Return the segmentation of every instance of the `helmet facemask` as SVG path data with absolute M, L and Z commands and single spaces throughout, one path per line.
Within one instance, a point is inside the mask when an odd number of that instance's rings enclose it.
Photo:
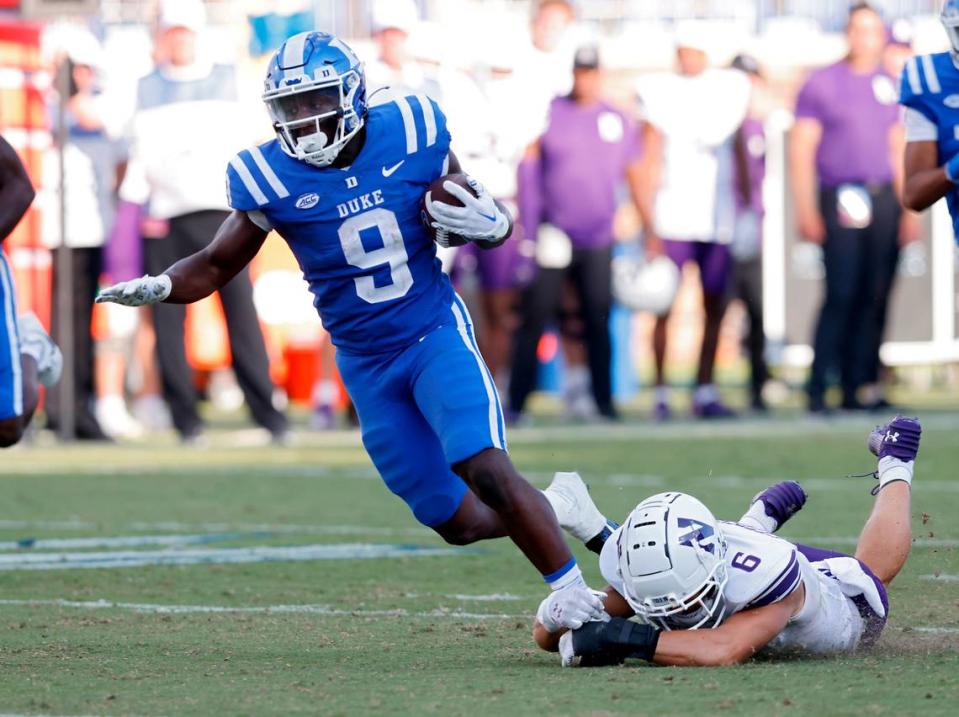
M 701 563 L 707 560 L 714 561 L 714 565 L 702 584 L 687 595 L 679 595 L 675 593 L 659 596 L 640 597 L 632 594 L 628 582 L 625 584 L 627 594 L 623 596 L 638 615 L 649 623 L 663 630 L 710 628 L 718 626 L 726 616 L 727 603 L 723 593 L 728 577 L 723 557 L 724 547 L 720 541 L 718 561 L 698 544 L 693 545 L 700 554 Z
M 360 71 L 352 70 L 345 74 L 322 81 L 312 81 L 304 77 L 302 82 L 265 92 L 263 98 L 269 110 L 282 148 L 287 154 L 317 167 L 329 166 L 343 148 L 361 129 L 363 122 L 356 110 L 356 95 L 365 91 Z

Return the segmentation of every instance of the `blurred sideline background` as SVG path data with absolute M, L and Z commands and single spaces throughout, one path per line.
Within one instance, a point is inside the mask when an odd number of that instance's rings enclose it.
M 798 88 L 811 69 L 839 60 L 846 50 L 843 34 L 850 3 L 839 0 L 716 1 L 592 0 L 576 4 L 577 18 L 551 59 L 556 74 L 569 73 L 576 47 L 598 45 L 606 72 L 606 95 L 629 114 L 636 114 L 635 81 L 644 74 L 673 68 L 678 23 L 695 17 L 708 29 L 710 61 L 725 67 L 736 54 L 747 52 L 759 60 L 767 82 L 761 104 L 767 143 L 763 261 L 767 355 L 775 375 L 773 403 L 788 402 L 791 389 L 800 387 L 812 358 L 811 339 L 821 296 L 822 260 L 819 248 L 798 241 L 791 212 L 785 142 Z M 525 115 L 521 92 L 497 103 L 494 85 L 504 77 L 520 78 L 532 87 L 547 80 L 531 71 L 530 2 L 523 0 L 419 0 L 412 21 L 398 1 L 374 6 L 373 0 L 208 0 L 199 46 L 208 59 L 236 66 L 244 114 L 259 142 L 273 136 L 259 93 L 268 56 L 285 37 L 311 27 L 333 31 L 346 38 L 373 72 L 380 49 L 373 38 L 377 13 L 398 12 L 396 23 L 407 23 L 409 62 L 447 94 L 439 100 L 449 116 L 455 151 L 478 159 L 463 166 L 484 181 L 482 148 L 496 143 L 483 133 Z M 93 66 L 105 132 L 122 146 L 134 111 L 137 80 L 148 73 L 161 49 L 156 44 L 158 4 L 155 0 L 0 0 L 0 131 L 23 157 L 40 192 L 31 212 L 4 246 L 14 268 L 22 311 L 32 307 L 46 323 L 51 319 L 53 248 L 60 244 L 61 187 L 56 142 L 56 63 L 65 55 Z M 923 218 L 922 240 L 908 245 L 901 254 L 882 359 L 906 389 L 954 400 L 959 379 L 959 266 L 949 220 L 941 204 Z M 324 368 L 320 352 L 326 338 L 293 258 L 280 238 L 273 236 L 253 265 L 254 299 L 268 344 L 272 378 L 283 394 L 276 400 L 311 404 Z M 147 400 L 138 411 L 136 399 L 157 395 L 156 381 L 144 370 L 152 350 L 149 329 L 134 311 L 97 306 L 91 328 L 97 343 L 97 399 L 115 399 L 101 384 L 120 382 L 140 427 L 158 427 L 156 402 Z M 188 309 L 188 356 L 201 381 L 222 408 L 236 408 L 243 400 L 228 371 L 230 360 L 219 301 L 215 297 Z M 613 317 L 615 395 L 626 404 L 649 382 L 651 317 L 616 309 Z M 934 0 L 877 1 L 895 44 L 918 54 L 947 49 Z M 672 317 L 668 375 L 678 384 L 691 381 L 702 323 L 695 271 L 688 268 Z M 724 320 L 717 363 L 720 384 L 745 384 L 746 365 L 741 348 L 745 313 L 734 303 Z M 617 242 L 635 241 L 641 229 L 633 206 L 625 200 L 616 222 Z M 556 388 L 554 334 L 541 341 L 542 387 Z M 67 157 L 65 183 L 68 204 L 72 184 L 82 183 L 84 168 Z M 126 278 L 104 274 L 103 281 Z

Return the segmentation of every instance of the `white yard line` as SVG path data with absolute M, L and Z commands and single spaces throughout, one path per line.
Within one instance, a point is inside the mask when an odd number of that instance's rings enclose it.
M 220 542 L 260 539 L 272 537 L 272 533 L 268 531 L 252 532 L 162 535 L 112 536 L 76 538 L 24 539 L 16 541 L 0 541 L 0 551 L 27 550 L 50 550 L 129 547 L 162 546 L 173 547 Z
M 944 635 L 959 634 L 959 628 L 955 627 L 918 626 L 920 627 L 913 627 L 909 628 L 910 631 L 923 633 Z
M 480 613 L 452 610 L 437 609 L 426 611 L 411 611 L 403 609 L 383 610 L 351 610 L 319 604 L 285 604 L 262 606 L 182 605 L 114 602 L 105 600 L 87 601 L 75 601 L 62 599 L 30 600 L 0 599 L 0 606 L 53 607 L 88 610 L 116 609 L 144 613 L 167 614 L 209 614 L 213 613 L 256 614 L 310 614 L 330 616 L 440 618 L 455 619 L 527 619 L 531 614 Z
M 947 582 L 959 582 L 959 575 L 943 574 L 931 574 L 920 576 L 920 580 Z
M 461 548 L 363 543 L 344 544 L 319 544 L 295 546 L 260 546 L 236 548 L 171 549 L 161 550 L 90 552 L 56 552 L 44 553 L 24 552 L 0 554 L 0 570 L 45 570 L 136 567 L 151 566 L 264 563 L 271 562 L 415 557 L 450 556 L 462 557 L 476 551 Z

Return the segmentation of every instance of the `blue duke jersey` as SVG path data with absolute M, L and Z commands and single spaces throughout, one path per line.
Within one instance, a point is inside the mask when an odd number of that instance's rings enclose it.
M 420 221 L 421 200 L 431 182 L 444 174 L 451 142 L 445 117 L 435 102 L 420 94 L 394 98 L 368 110 L 365 145 L 350 168 L 317 168 L 285 154 L 276 139 L 240 153 L 231 161 L 227 172 L 230 207 L 259 215 L 287 241 L 315 298 L 314 303 L 335 345 L 354 353 L 394 352 L 419 340 L 449 315 L 454 291 L 436 258 L 435 243 Z
M 421 200 L 431 182 L 446 173 L 450 142 L 445 117 L 435 103 L 421 95 L 393 98 L 368 110 L 365 145 L 349 169 L 317 168 L 286 155 L 275 140 L 236 155 L 227 170 L 230 206 L 248 213 L 258 225 L 274 227 L 291 248 L 315 297 L 314 303 L 337 348 L 337 365 L 360 419 L 364 446 L 388 488 L 403 499 L 420 522 L 428 526 L 442 525 L 456 513 L 468 489 L 451 467 L 487 449 L 506 449 L 503 417 L 492 378 L 479 353 L 468 312 L 441 271 L 433 240 L 420 221 Z
M 907 108 L 906 124 L 907 128 L 907 141 L 936 141 L 938 145 L 938 164 L 943 165 L 959 153 L 959 68 L 954 64 L 951 53 L 944 52 L 911 58 L 907 63 L 903 72 L 900 85 L 900 104 Z M 945 196 L 953 224 L 954 234 L 959 242 L 959 186 L 951 189 Z
M 815 653 L 832 653 L 853 650 L 860 644 L 866 624 L 860 610 L 847 593 L 857 593 L 864 574 L 855 559 L 835 554 L 831 561 L 809 561 L 800 547 L 776 536 L 756 531 L 735 523 L 721 521 L 720 525 L 726 544 L 725 560 L 728 579 L 723 593 L 728 605 L 727 615 L 771 604 L 782 600 L 802 586 L 805 591 L 804 605 L 784 629 L 764 648 L 763 652 L 780 652 L 803 651 Z M 618 566 L 617 545 L 619 534 L 618 529 L 607 539 L 600 557 L 600 568 L 609 585 L 622 594 L 623 582 Z

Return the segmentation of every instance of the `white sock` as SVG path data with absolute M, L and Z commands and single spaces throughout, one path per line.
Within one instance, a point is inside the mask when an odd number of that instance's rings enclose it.
M 561 568 L 562 574 L 558 576 L 554 574 L 543 577 L 553 592 L 576 584 L 586 585 L 580 569 L 573 558 L 566 565 Z
M 778 522 L 772 517 L 767 515 L 765 511 L 765 506 L 761 500 L 757 500 L 740 519 L 738 523 L 744 526 L 761 532 L 770 534 L 775 532 L 778 528 Z
M 892 456 L 887 456 L 879 460 L 878 465 L 879 487 L 880 489 L 884 487 L 889 483 L 897 481 L 903 481 L 910 485 L 913 477 L 914 461 L 905 462 Z
M 717 390 L 713 384 L 703 384 L 696 387 L 694 394 L 694 403 L 701 405 L 717 401 L 719 397 Z

